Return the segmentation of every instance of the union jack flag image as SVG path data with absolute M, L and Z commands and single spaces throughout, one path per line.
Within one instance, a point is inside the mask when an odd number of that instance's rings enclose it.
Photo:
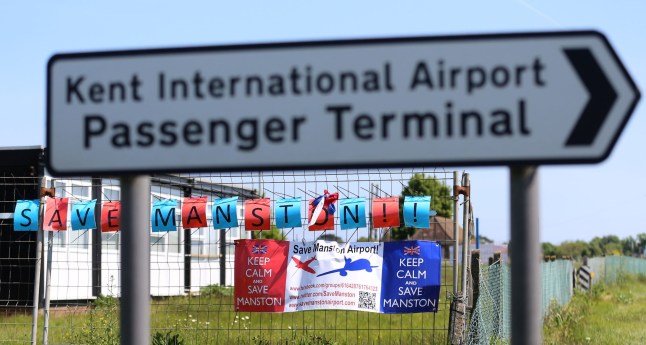
M 251 255 L 252 254 L 266 254 L 268 250 L 268 249 L 267 245 L 264 245 L 260 244 L 258 245 L 252 245 Z
M 404 255 L 420 255 L 420 246 L 418 245 L 419 246 L 405 247 L 404 247 L 403 251 Z

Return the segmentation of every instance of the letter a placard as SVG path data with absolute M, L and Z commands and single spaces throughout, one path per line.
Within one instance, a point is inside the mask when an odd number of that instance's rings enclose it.
M 67 218 L 68 202 L 68 198 L 47 198 L 43 226 L 43 230 L 52 231 L 61 231 L 67 230 Z
M 187 229 L 207 227 L 206 211 L 206 207 L 208 196 L 203 196 L 205 197 L 187 198 L 183 199 L 182 208 L 182 224 L 183 228 Z

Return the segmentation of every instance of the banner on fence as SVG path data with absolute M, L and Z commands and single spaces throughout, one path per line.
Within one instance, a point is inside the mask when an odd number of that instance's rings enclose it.
M 441 267 L 441 248 L 438 243 L 426 241 L 378 242 L 351 242 L 343 244 L 325 241 L 308 242 L 264 240 L 237 240 L 235 244 L 235 306 L 237 311 L 250 312 L 288 312 L 327 309 L 337 309 L 389 313 L 437 312 L 440 287 Z
M 335 230 L 335 224 L 339 224 L 341 231 L 367 227 L 366 207 L 367 201 L 363 197 L 339 199 L 338 193 L 331 193 L 326 190 L 324 194 L 308 201 L 306 228 L 311 231 Z M 244 225 L 246 231 L 271 230 L 271 199 L 267 198 L 244 201 L 243 223 L 238 221 L 238 196 L 227 198 L 217 198 L 212 200 L 212 229 L 223 230 Z M 431 196 L 406 196 L 403 206 L 404 225 L 417 228 L 428 228 L 430 224 L 430 217 L 436 215 L 436 211 L 431 209 Z M 176 214 L 179 201 L 172 198 L 154 201 L 150 216 L 152 232 L 177 231 Z M 208 196 L 196 198 L 184 198 L 180 210 L 181 225 L 186 229 L 208 227 L 207 210 Z M 375 228 L 400 226 L 399 197 L 389 198 L 376 198 L 372 200 L 373 211 L 370 217 Z M 302 227 L 301 210 L 301 198 L 275 199 L 274 214 L 275 224 L 278 229 Z M 46 202 L 44 229 L 51 231 L 67 231 L 68 198 L 51 198 Z M 19 200 L 16 204 L 14 215 L 14 231 L 36 231 L 38 227 L 38 216 L 39 200 Z M 94 215 L 97 199 L 87 201 L 76 201 L 71 207 L 71 224 L 73 230 L 92 229 L 97 226 Z M 103 232 L 120 230 L 120 201 L 109 201 L 102 204 L 101 210 L 100 227 Z M 335 205 L 339 200 L 340 213 Z M 340 222 L 335 223 L 335 216 Z

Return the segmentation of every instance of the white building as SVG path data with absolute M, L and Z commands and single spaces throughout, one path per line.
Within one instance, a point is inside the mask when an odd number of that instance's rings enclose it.
M 13 176 L 0 180 L 0 197 L 5 196 L 0 205 L 0 249 L 12 254 L 11 258 L 0 255 L 0 303 L 26 299 L 30 293 L 16 293 L 15 289 L 26 288 L 33 291 L 36 241 L 35 232 L 13 232 L 13 208 L 17 199 L 35 199 L 42 184 L 49 188 L 54 188 L 56 197 L 68 197 L 70 209 L 75 202 L 97 199 L 96 220 L 99 229 L 74 231 L 68 222 L 68 231 L 45 231 L 42 257 L 41 292 L 49 285 L 51 301 L 73 301 L 91 299 L 101 295 L 119 296 L 120 292 L 120 232 L 100 233 L 100 204 L 109 201 L 119 201 L 121 196 L 118 178 L 57 178 L 48 175 L 42 167 L 42 148 L 37 148 L 0 149 L 0 168 L 5 169 L 2 176 Z M 183 229 L 181 219 L 181 203 L 184 197 L 208 196 L 207 217 L 210 226 L 211 206 L 215 198 L 238 196 L 238 221 L 243 222 L 242 205 L 245 199 L 260 198 L 256 191 L 240 186 L 210 181 L 206 176 L 183 177 L 178 175 L 166 174 L 151 176 L 151 205 L 156 200 L 175 199 L 179 201 L 175 216 L 178 231 L 150 233 L 151 253 L 151 295 L 156 296 L 169 296 L 197 292 L 203 287 L 209 285 L 233 285 L 234 239 L 250 238 L 250 233 L 237 227 L 225 230 L 215 230 L 211 228 Z M 1 263 L 9 260 L 21 260 L 18 272 Z M 46 282 L 47 269 L 51 269 L 51 282 Z M 26 171 L 39 171 L 28 176 L 19 176 Z M 8 155 L 16 159 L 6 165 Z M 36 160 L 39 168 L 33 169 Z

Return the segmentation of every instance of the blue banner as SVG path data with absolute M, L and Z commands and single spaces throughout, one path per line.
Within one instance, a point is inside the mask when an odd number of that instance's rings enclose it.
M 237 203 L 238 197 L 223 198 L 214 200 L 214 204 L 212 209 L 212 213 L 213 229 L 224 229 L 229 228 L 238 227 L 237 208 Z
M 92 229 L 96 228 L 95 212 L 96 200 L 90 200 L 88 201 L 80 201 L 73 204 L 72 207 L 71 224 L 72 230 L 79 230 Z
M 300 227 L 302 226 L 301 219 L 301 198 L 288 198 L 284 199 L 280 199 L 276 201 L 276 206 L 274 211 L 275 217 L 276 226 L 278 229 Z
M 40 201 L 36 199 L 37 200 L 17 200 L 16 206 L 14 214 L 14 231 L 37 231 L 38 229 L 39 211 Z
M 382 274 L 381 309 L 382 313 L 402 313 L 437 312 L 439 303 L 440 282 L 441 274 L 441 247 L 437 242 L 417 241 L 404 241 L 400 242 L 384 242 L 384 249 Z
M 177 231 L 175 220 L 176 211 L 177 205 L 177 200 L 169 199 L 171 200 L 159 200 L 154 202 L 152 210 L 151 217 L 152 232 L 158 232 Z

